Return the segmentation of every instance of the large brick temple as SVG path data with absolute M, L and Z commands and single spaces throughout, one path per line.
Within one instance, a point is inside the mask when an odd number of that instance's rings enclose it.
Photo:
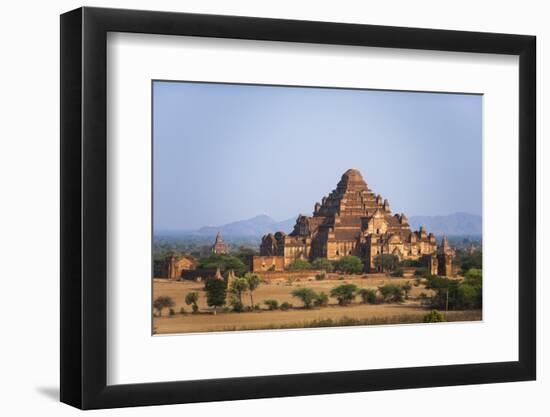
M 349 169 L 342 176 L 335 190 L 315 204 L 312 216 L 299 216 L 291 234 L 280 232 L 263 236 L 260 248 L 260 256 L 253 258 L 253 267 L 254 271 L 281 270 L 299 258 L 310 260 L 325 258 L 329 260 L 337 260 L 346 255 L 353 255 L 361 258 L 364 262 L 366 272 L 376 272 L 375 257 L 381 254 L 393 254 L 401 261 L 406 259 L 419 260 L 430 269 L 431 273 L 443 275 L 452 275 L 452 258 L 454 253 L 445 238 L 438 250 L 435 234 L 429 233 L 422 227 L 417 231 L 412 231 L 405 214 L 392 214 L 388 201 L 370 190 L 358 169 Z

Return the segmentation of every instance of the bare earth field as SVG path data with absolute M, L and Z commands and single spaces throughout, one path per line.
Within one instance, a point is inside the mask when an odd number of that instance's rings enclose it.
M 344 307 L 338 306 L 335 299 L 331 299 L 328 307 L 303 310 L 301 302 L 289 294 L 295 289 L 301 287 L 311 288 L 318 292 L 323 291 L 328 294 L 333 287 L 346 283 L 352 283 L 361 288 L 376 288 L 387 283 L 402 284 L 408 281 L 413 285 L 414 279 L 402 278 L 378 277 L 374 278 L 346 277 L 346 279 L 306 280 L 299 282 L 273 281 L 261 284 L 253 294 L 255 304 L 262 304 L 262 311 L 238 313 L 218 311 L 215 316 L 206 304 L 206 295 L 203 289 L 204 284 L 191 281 L 170 281 L 156 278 L 153 283 L 153 298 L 160 296 L 170 296 L 175 302 L 175 315 L 169 316 L 166 308 L 162 317 L 154 317 L 153 327 L 155 334 L 265 329 L 312 327 L 312 322 L 324 321 L 325 326 L 332 321 L 351 319 L 358 322 L 352 324 L 377 324 L 422 322 L 422 317 L 429 311 L 416 299 L 421 292 L 430 294 L 423 286 L 413 287 L 409 295 L 410 299 L 398 304 L 360 304 L 359 296 L 352 305 Z M 448 312 L 447 321 L 462 321 L 481 320 L 481 311 L 459 312 Z M 280 303 L 287 301 L 295 307 L 287 311 L 267 311 L 262 302 L 267 299 L 275 299 Z M 199 313 L 191 314 L 191 308 L 184 303 L 186 293 L 196 290 L 199 294 Z M 246 305 L 250 305 L 250 297 L 247 293 L 243 299 Z M 183 306 L 186 314 L 178 314 Z

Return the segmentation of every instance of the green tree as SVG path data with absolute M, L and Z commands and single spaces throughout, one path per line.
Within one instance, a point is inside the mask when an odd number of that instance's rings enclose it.
M 348 274 L 356 273 L 360 273 L 363 271 L 364 267 L 363 263 L 360 258 L 352 255 L 344 256 L 338 260 L 336 265 L 336 269 L 345 273 L 350 273 Z
M 322 270 L 323 270 L 328 273 L 333 272 L 334 268 L 334 266 L 332 262 L 325 258 L 316 258 L 312 263 L 312 265 L 313 269 Z
M 325 292 L 321 291 L 322 292 L 317 293 L 314 301 L 315 306 L 320 307 L 325 307 L 327 306 L 329 301 L 329 297 Z
M 311 265 L 308 261 L 304 259 L 298 258 L 288 265 L 288 270 L 307 270 L 311 269 Z
M 471 285 L 481 285 L 482 283 L 482 270 L 477 268 L 470 268 L 464 275 L 465 280 L 463 281 Z
M 192 305 L 192 309 L 193 313 L 194 313 L 198 312 L 199 308 L 197 303 L 199 298 L 199 293 L 194 291 L 188 293 L 185 298 L 185 303 L 188 305 Z
M 230 291 L 233 294 L 238 297 L 239 300 L 241 304 L 243 304 L 242 297 L 243 294 L 249 289 L 248 285 L 248 281 L 246 278 L 242 277 L 237 277 L 231 282 Z
M 247 281 L 249 293 L 250 293 L 251 307 L 254 307 L 253 294 L 253 293 L 258 287 L 261 283 L 261 279 L 260 278 L 257 274 L 251 273 L 246 273 L 244 276 L 245 280 Z
M 378 290 L 382 296 L 383 300 L 386 302 L 399 302 L 403 301 L 403 291 L 401 287 L 397 285 L 393 284 L 388 284 L 378 287 Z
M 264 300 L 264 304 L 268 307 L 268 310 L 276 310 L 278 307 L 278 301 L 274 299 L 266 299 L 268 300 Z
M 376 303 L 376 291 L 372 289 L 364 288 L 360 288 L 357 293 L 361 298 L 363 303 L 374 304 Z
M 258 255 L 258 252 L 255 250 L 244 246 L 240 246 L 238 252 L 232 255 L 237 258 L 248 268 L 249 270 L 252 263 L 252 260 L 253 256 Z
M 404 270 L 400 267 L 398 267 L 389 274 L 393 277 L 403 277 L 404 275 Z
M 217 312 L 217 308 L 223 306 L 226 302 L 227 290 L 227 286 L 225 281 L 220 279 L 211 278 L 206 281 L 205 285 L 205 289 L 207 294 L 207 305 L 214 308 L 214 314 L 218 313 Z
M 159 316 L 162 316 L 162 310 L 165 308 L 170 308 L 174 306 L 175 304 L 172 298 L 168 296 L 159 296 L 154 300 L 153 305 L 154 309 L 158 310 Z
M 437 310 L 432 310 L 432 311 L 424 316 L 423 321 L 425 323 L 431 323 L 444 322 L 445 320 L 443 315 Z
M 198 269 L 207 269 L 214 270 L 218 268 L 222 271 L 230 270 L 233 269 L 236 275 L 242 275 L 248 271 L 248 268 L 242 260 L 237 257 L 225 254 L 213 254 L 207 257 L 203 257 L 199 259 Z
M 404 267 L 421 267 L 421 261 L 419 260 L 409 259 L 405 259 L 400 262 L 399 261 L 399 266 Z
M 461 308 L 470 309 L 478 307 L 478 301 L 480 292 L 475 286 L 467 284 L 459 284 L 457 292 L 457 307 Z
M 434 291 L 434 294 L 431 298 L 432 307 L 447 311 L 456 308 L 458 305 L 458 291 L 459 281 L 450 279 L 445 277 L 435 276 L 431 276 L 427 278 L 425 287 Z
M 304 305 L 305 308 L 307 309 L 311 308 L 312 303 L 314 302 L 317 296 L 316 292 L 313 290 L 309 288 L 298 288 L 291 292 L 292 296 L 300 299 Z
M 396 255 L 388 254 L 378 254 L 374 259 L 374 263 L 376 268 L 382 272 L 393 271 L 398 265 L 398 258 Z
M 339 306 L 344 306 L 350 304 L 356 296 L 357 286 L 354 284 L 344 284 L 333 288 L 330 292 L 331 297 L 337 298 Z

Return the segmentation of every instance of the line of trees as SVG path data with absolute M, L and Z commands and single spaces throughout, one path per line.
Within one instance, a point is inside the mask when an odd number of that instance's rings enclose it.
M 354 284 L 343 284 L 332 288 L 328 296 L 325 292 L 316 293 L 313 289 L 304 287 L 295 289 L 291 294 L 294 297 L 299 299 L 302 303 L 304 308 L 308 309 L 314 306 L 324 306 L 328 305 L 329 297 L 335 298 L 339 306 L 346 306 L 350 304 L 359 296 L 362 303 L 369 304 L 375 304 L 383 302 L 390 303 L 401 302 L 408 297 L 408 293 L 412 288 L 411 284 L 408 282 L 402 285 L 388 284 L 380 286 L 376 289 L 366 288 L 360 288 Z M 264 302 L 270 310 L 278 308 L 274 300 L 265 300 Z
M 421 294 L 424 303 L 434 309 L 443 310 L 481 309 L 482 305 L 482 270 L 477 268 L 471 268 L 465 272 L 463 280 L 452 279 L 438 276 L 428 276 L 423 279 L 418 278 L 415 287 L 423 283 L 425 288 L 432 291 L 433 295 L 429 297 L 425 294 Z M 412 284 L 408 281 L 401 285 L 391 283 L 380 286 L 376 289 L 360 288 L 356 285 L 347 283 L 332 288 L 328 294 L 324 292 L 317 292 L 311 288 L 304 287 L 296 288 L 290 294 L 301 301 L 305 309 L 328 306 L 329 298 L 334 298 L 340 306 L 346 306 L 352 303 L 357 297 L 361 297 L 361 302 L 370 304 L 381 303 L 397 303 L 402 302 L 409 297 L 409 293 L 412 289 Z M 254 302 L 254 293 L 261 284 L 261 278 L 256 274 L 248 272 L 241 277 L 235 278 L 230 284 L 229 289 L 225 280 L 215 279 L 209 279 L 205 282 L 206 302 L 209 307 L 213 307 L 215 315 L 219 308 L 229 304 L 235 312 L 258 310 L 262 307 Z M 172 298 L 167 296 L 159 296 L 153 303 L 153 307 L 161 317 L 164 309 L 168 308 L 171 315 L 175 304 Z M 269 299 L 262 301 L 268 310 L 287 309 L 293 307 L 287 301 L 279 305 L 277 300 Z M 199 293 L 195 291 L 188 293 L 185 298 L 185 304 L 190 305 L 194 313 L 199 311 L 198 303 Z M 249 306 L 245 306 L 244 297 L 247 293 L 249 297 Z
M 290 263 L 287 269 L 291 271 L 308 270 L 314 269 L 315 270 L 323 270 L 328 273 L 336 271 L 351 274 L 361 273 L 364 272 L 364 266 L 363 262 L 359 257 L 351 255 L 341 257 L 338 261 L 331 261 L 325 258 L 316 258 L 311 264 L 308 260 L 299 258 Z

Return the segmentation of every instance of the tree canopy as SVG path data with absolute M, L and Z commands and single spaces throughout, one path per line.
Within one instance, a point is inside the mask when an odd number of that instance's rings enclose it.
M 174 306 L 175 304 L 172 298 L 168 296 L 160 296 L 155 299 L 153 303 L 153 307 L 159 312 L 159 316 L 163 315 L 162 314 L 162 310 L 165 308 L 170 308 Z
M 364 267 L 363 263 L 360 258 L 352 255 L 348 255 L 350 256 L 345 256 L 339 259 L 336 264 L 336 269 L 345 273 L 359 273 L 363 271 Z
M 292 296 L 300 299 L 304 305 L 304 307 L 308 309 L 311 308 L 313 302 L 317 299 L 317 295 L 315 291 L 309 288 L 298 288 L 294 290 L 291 292 Z
M 332 262 L 325 258 L 316 258 L 312 263 L 312 265 L 313 269 L 322 270 L 323 270 L 328 273 L 332 272 L 334 270 L 334 266 Z
M 225 305 L 226 302 L 227 288 L 225 281 L 220 279 L 211 278 L 206 281 L 205 286 L 205 290 L 207 294 L 207 305 L 214 308 L 214 312 L 216 312 L 216 308 Z
M 333 297 L 337 299 L 339 305 L 343 306 L 351 303 L 356 296 L 357 286 L 354 284 L 344 284 L 333 288 L 330 292 L 331 297 Z
M 311 265 L 308 261 L 304 259 L 298 258 L 288 265 L 288 270 L 307 270 L 311 269 Z
M 213 270 L 218 268 L 222 271 L 230 270 L 234 270 L 235 274 L 241 275 L 247 272 L 248 268 L 242 261 L 242 260 L 234 256 L 229 255 L 225 254 L 212 254 L 211 256 L 205 257 L 199 259 L 198 268 L 201 269 L 209 269 Z

